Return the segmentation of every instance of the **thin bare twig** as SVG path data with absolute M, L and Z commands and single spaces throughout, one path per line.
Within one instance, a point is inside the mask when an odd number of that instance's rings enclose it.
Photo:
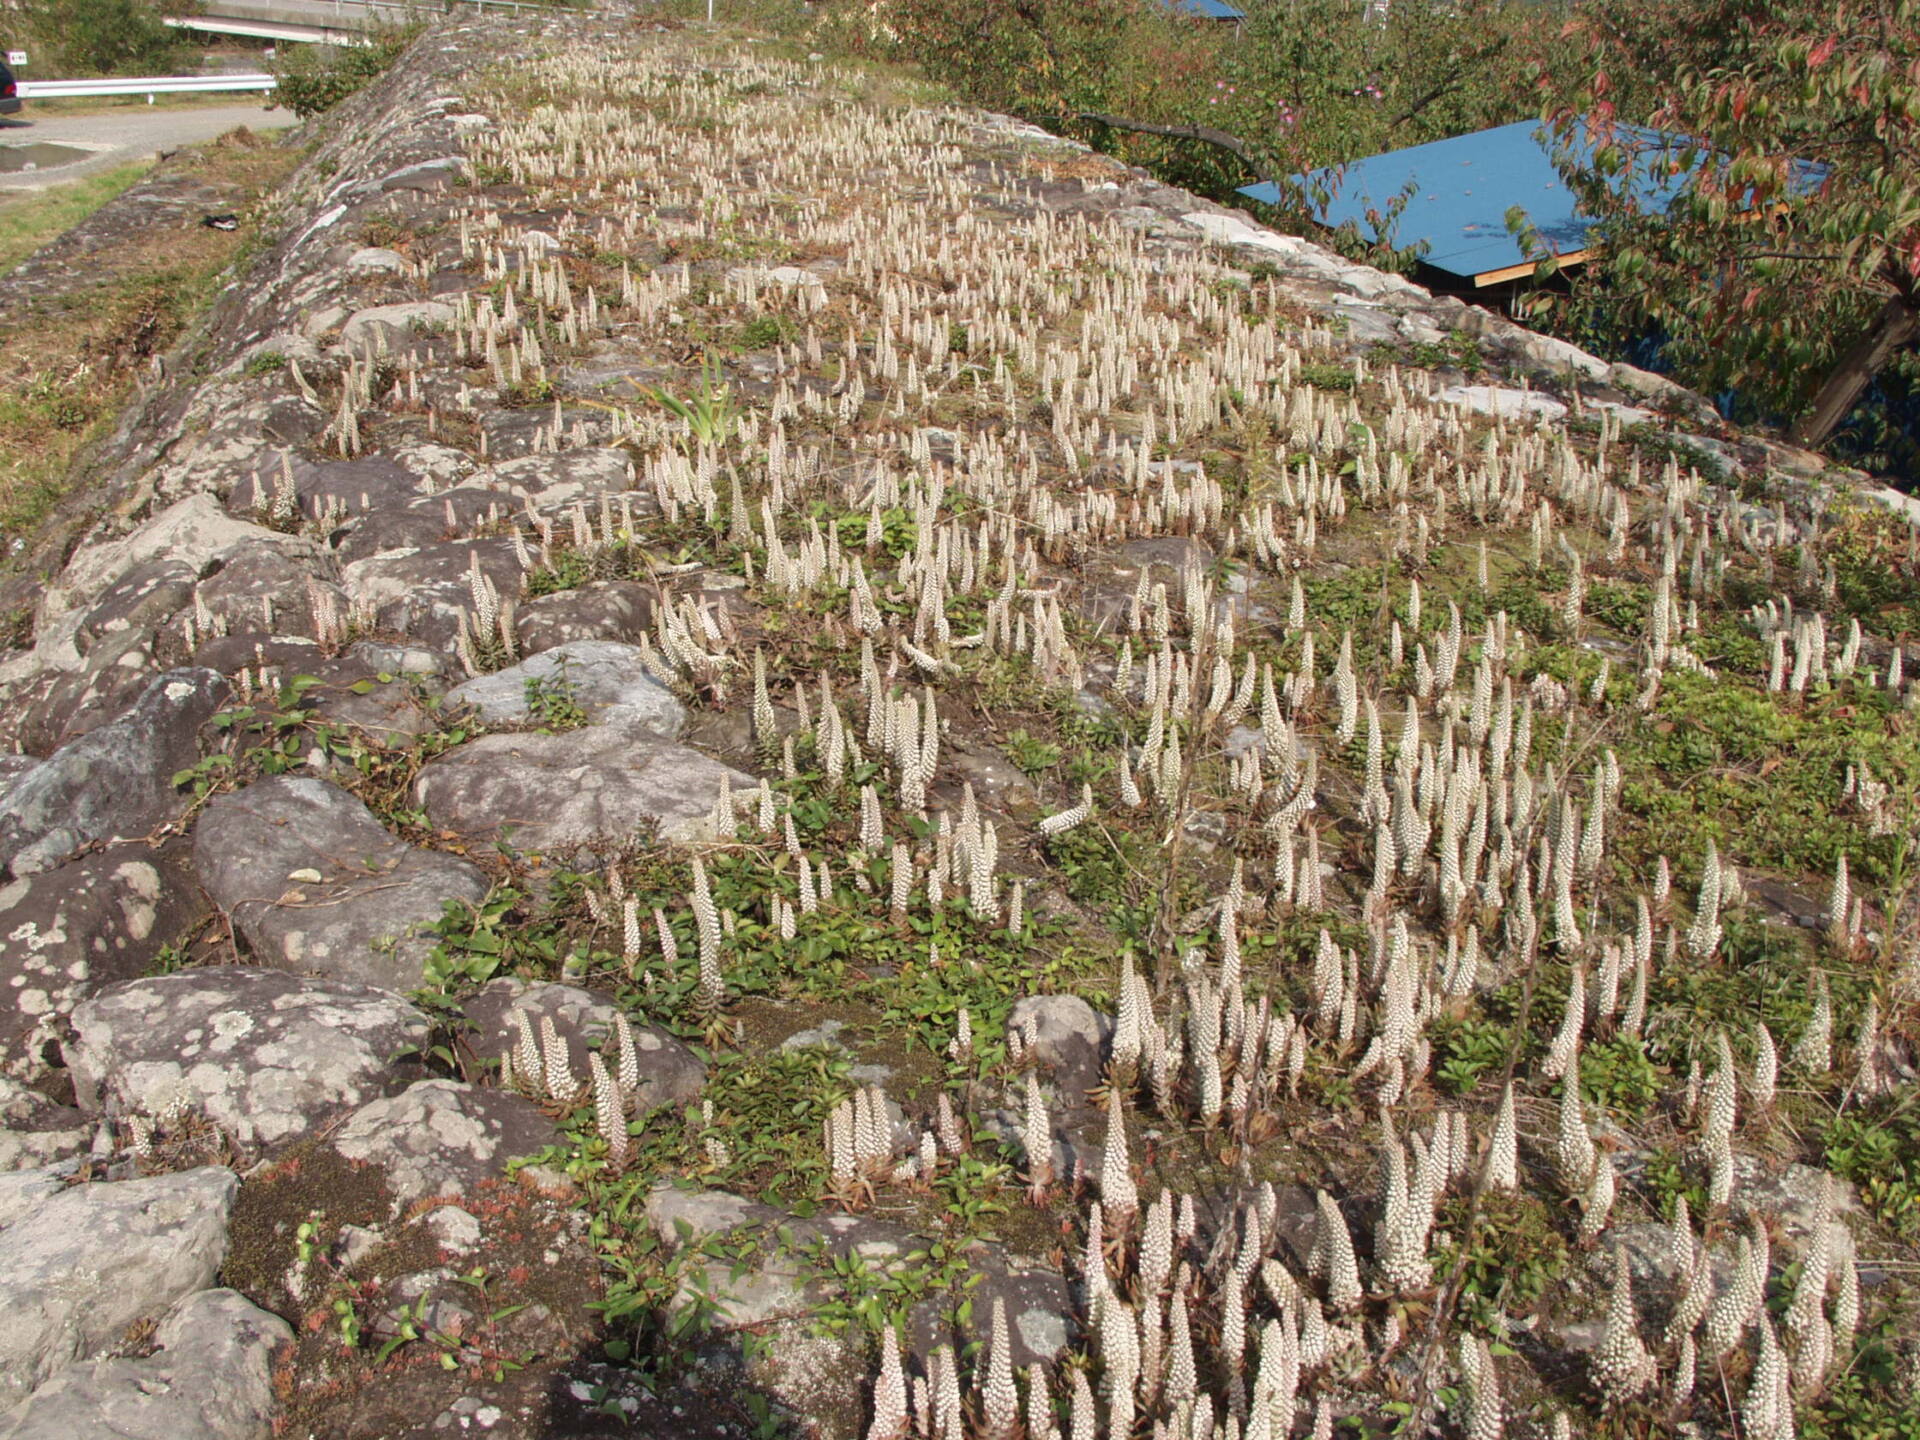
M 1261 181 L 1278 186 L 1280 182 L 1238 137 L 1213 127 L 1196 125 L 1165 125 L 1133 120 L 1100 112 L 1082 111 L 1075 114 L 1075 119 L 1126 131 L 1170 138 L 1194 140 L 1225 150 L 1239 158 Z

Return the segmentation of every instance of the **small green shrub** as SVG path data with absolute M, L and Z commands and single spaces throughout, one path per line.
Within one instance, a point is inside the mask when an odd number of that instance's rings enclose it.
M 1586 591 L 1585 610 L 1588 615 L 1622 633 L 1636 637 L 1644 630 L 1651 607 L 1651 594 L 1646 586 L 1631 583 L 1611 584 L 1602 582 L 1593 585 Z
M 1437 1247 L 1436 1275 L 1459 1275 L 1461 1312 L 1475 1329 L 1490 1329 L 1505 1316 L 1520 1316 L 1532 1311 L 1568 1268 L 1567 1243 L 1553 1227 L 1552 1214 L 1537 1196 L 1492 1192 L 1483 1197 L 1470 1234 L 1466 1223 L 1473 1203 L 1464 1197 L 1445 1201 L 1440 1211 L 1440 1229 L 1445 1238 Z
M 1680 1198 L 1685 1198 L 1691 1211 L 1704 1214 L 1712 1207 L 1704 1175 L 1691 1171 L 1678 1154 L 1668 1149 L 1656 1148 L 1647 1155 L 1643 1171 L 1643 1186 L 1662 1220 L 1671 1220 Z
M 1580 1059 L 1580 1082 L 1583 1095 L 1590 1102 L 1622 1115 L 1636 1117 L 1644 1113 L 1660 1095 L 1662 1078 L 1651 1062 L 1638 1038 L 1622 1035 L 1587 1046 Z
M 34 61 L 33 73 L 44 78 L 114 74 L 147 75 L 177 73 L 192 61 L 193 47 L 184 32 L 162 23 L 163 8 L 152 0 L 28 0 L 19 20 Z
M 383 75 L 411 44 L 418 26 L 376 32 L 365 46 L 298 45 L 281 47 L 272 66 L 278 82 L 270 108 L 287 108 L 303 120 L 326 111 Z
M 742 352 L 766 349 L 793 339 L 794 327 L 791 321 L 779 315 L 763 314 L 738 328 L 735 337 L 735 347 Z
M 1440 1083 L 1455 1095 L 1465 1094 L 1474 1089 L 1483 1077 L 1497 1078 L 1504 1069 L 1510 1044 L 1508 1028 L 1494 1021 L 1467 1018 L 1457 1021 L 1446 1021 L 1436 1028 L 1436 1073 Z
M 1485 370 L 1486 363 L 1476 338 L 1462 331 L 1454 330 L 1439 342 L 1413 342 L 1407 347 L 1408 364 L 1425 369 L 1455 368 L 1471 373 Z
M 1920 1405 L 1915 1405 L 1900 1373 L 1901 1316 L 1887 1316 L 1860 1343 L 1849 1369 L 1832 1380 L 1820 1395 L 1801 1407 L 1796 1416 L 1798 1432 L 1808 1440 L 1920 1440 Z
M 549 405 L 554 400 L 555 390 L 550 378 L 543 377 L 527 378 L 500 387 L 499 395 L 502 407 L 518 409 Z
M 1844 1111 L 1828 1126 L 1824 1139 L 1825 1162 L 1835 1173 L 1858 1184 L 1868 1208 L 1888 1226 L 1909 1239 L 1920 1234 L 1920 1101 L 1911 1089 L 1894 1103 L 1865 1106 Z
M 1300 382 L 1318 389 L 1351 392 L 1355 387 L 1355 379 L 1352 369 L 1346 365 L 1330 362 L 1304 364 L 1298 373 Z
M 525 682 L 525 699 L 530 717 L 539 729 L 550 732 L 576 729 L 586 724 L 588 717 L 578 698 L 577 684 L 569 677 L 564 660 L 553 675 L 530 675 Z
M 1054 769 L 1060 763 L 1063 752 L 1058 745 L 1021 729 L 1012 733 L 1004 747 L 1009 758 L 1017 768 L 1030 777 L 1037 777 Z

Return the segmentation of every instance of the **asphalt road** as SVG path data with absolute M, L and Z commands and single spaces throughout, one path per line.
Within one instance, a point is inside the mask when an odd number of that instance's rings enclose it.
M 269 112 L 258 99 L 239 103 L 187 108 L 128 106 L 81 115 L 35 114 L 31 100 L 22 115 L 0 118 L 0 147 L 47 143 L 69 145 L 91 152 L 85 160 L 23 173 L 0 173 L 0 191 L 39 189 L 210 139 L 241 125 L 258 130 L 289 126 L 295 119 L 286 109 Z

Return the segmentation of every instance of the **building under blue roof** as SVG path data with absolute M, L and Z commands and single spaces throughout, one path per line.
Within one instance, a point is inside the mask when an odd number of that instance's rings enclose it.
M 1505 216 L 1515 205 L 1524 208 L 1535 231 L 1566 266 L 1587 259 L 1587 234 L 1595 221 L 1577 212 L 1574 198 L 1553 163 L 1553 137 L 1537 122 L 1526 121 L 1394 151 L 1295 178 L 1311 197 L 1323 186 L 1331 198 L 1315 208 L 1317 220 L 1332 229 L 1350 221 L 1370 233 L 1369 210 L 1384 214 L 1410 182 L 1415 191 L 1387 237 L 1399 248 L 1426 241 L 1422 264 L 1477 288 L 1530 276 L 1535 264 L 1508 229 Z M 1662 214 L 1682 188 L 1682 180 L 1643 160 L 1629 167 L 1622 178 L 1645 209 Z M 1240 188 L 1239 193 L 1270 204 L 1281 200 L 1277 185 L 1263 183 Z M 1651 150 L 1666 143 L 1660 132 L 1622 127 L 1626 136 L 1640 140 Z M 1802 183 L 1816 185 L 1825 170 L 1804 164 Z
M 1211 20 L 1240 22 L 1246 19 L 1246 12 L 1220 0 L 1162 0 L 1167 8 L 1181 15 Z

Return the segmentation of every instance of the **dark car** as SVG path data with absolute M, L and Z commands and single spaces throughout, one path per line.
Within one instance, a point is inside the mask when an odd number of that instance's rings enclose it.
M 4 61 L 0 61 L 0 115 L 16 114 L 21 111 L 22 103 L 17 91 L 16 78 Z

